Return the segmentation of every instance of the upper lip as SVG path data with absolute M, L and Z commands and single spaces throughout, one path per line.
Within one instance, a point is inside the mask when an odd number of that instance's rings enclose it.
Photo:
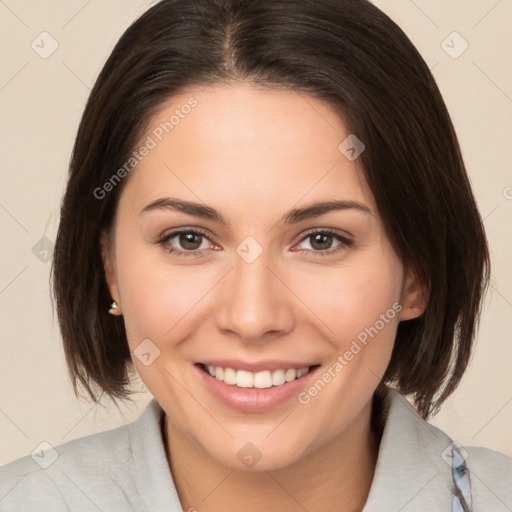
M 235 370 L 245 370 L 254 373 L 266 370 L 274 371 L 280 369 L 298 369 L 317 365 L 319 363 L 303 362 L 294 362 L 279 360 L 265 360 L 254 362 L 247 362 L 239 360 L 227 359 L 212 359 L 203 361 L 200 363 L 209 366 L 227 368 L 231 368 Z

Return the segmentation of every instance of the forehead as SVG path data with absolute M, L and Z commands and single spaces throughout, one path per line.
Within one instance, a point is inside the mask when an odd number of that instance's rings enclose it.
M 151 148 L 133 170 L 121 201 L 139 210 L 150 201 L 167 195 L 210 204 L 220 210 L 238 210 L 239 215 L 247 212 L 250 200 L 250 210 L 261 214 L 270 207 L 274 210 L 320 199 L 344 199 L 364 202 L 374 210 L 373 199 L 357 160 L 351 161 L 340 148 L 340 144 L 350 135 L 339 116 L 324 102 L 308 95 L 288 90 L 263 88 L 245 84 L 220 84 L 213 86 L 191 88 L 169 100 L 148 123 L 146 131 L 139 143 Z

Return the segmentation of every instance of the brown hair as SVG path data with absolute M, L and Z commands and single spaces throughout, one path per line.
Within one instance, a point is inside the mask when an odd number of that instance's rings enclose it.
M 327 101 L 349 128 L 367 147 L 360 157 L 365 177 L 373 193 L 388 236 L 404 265 L 413 270 L 430 291 L 429 303 L 422 317 L 399 323 L 392 359 L 383 379 L 411 397 L 425 419 L 455 390 L 469 362 L 489 273 L 489 257 L 486 239 L 450 116 L 427 65 L 403 31 L 380 10 L 365 0 L 163 0 L 147 11 L 126 30 L 104 66 L 89 97 L 75 141 L 52 265 L 53 288 L 68 367 L 76 396 L 79 382 L 94 401 L 99 390 L 115 400 L 129 398 L 133 366 L 122 318 L 108 315 L 111 299 L 105 280 L 99 242 L 101 233 L 111 228 L 119 197 L 129 176 L 101 198 L 95 192 L 128 160 L 153 115 L 168 99 L 193 85 L 239 81 L 271 87 L 286 87 Z

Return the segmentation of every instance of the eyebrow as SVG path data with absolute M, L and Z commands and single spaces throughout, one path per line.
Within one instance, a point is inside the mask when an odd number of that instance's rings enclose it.
M 369 207 L 356 201 L 340 200 L 332 200 L 312 203 L 304 207 L 293 209 L 283 216 L 279 222 L 286 224 L 295 224 L 304 220 L 312 219 L 333 211 L 348 210 L 354 210 L 373 215 Z M 213 208 L 199 203 L 172 198 L 161 198 L 152 202 L 143 208 L 140 213 L 141 215 L 149 211 L 171 209 L 193 216 L 214 221 L 225 225 L 229 225 L 222 215 Z

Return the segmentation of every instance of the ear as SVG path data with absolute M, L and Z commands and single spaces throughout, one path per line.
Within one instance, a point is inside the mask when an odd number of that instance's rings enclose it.
M 109 234 L 105 231 L 103 231 L 100 236 L 100 242 L 101 256 L 103 263 L 105 278 L 108 287 L 112 298 L 118 305 L 118 310 L 116 310 L 116 315 L 121 313 L 119 292 L 116 279 L 113 261 L 113 250 Z
M 408 320 L 417 318 L 423 314 L 428 305 L 430 294 L 430 290 L 427 284 L 420 280 L 415 273 L 409 270 L 406 273 L 401 300 L 402 309 L 400 312 L 400 320 Z

